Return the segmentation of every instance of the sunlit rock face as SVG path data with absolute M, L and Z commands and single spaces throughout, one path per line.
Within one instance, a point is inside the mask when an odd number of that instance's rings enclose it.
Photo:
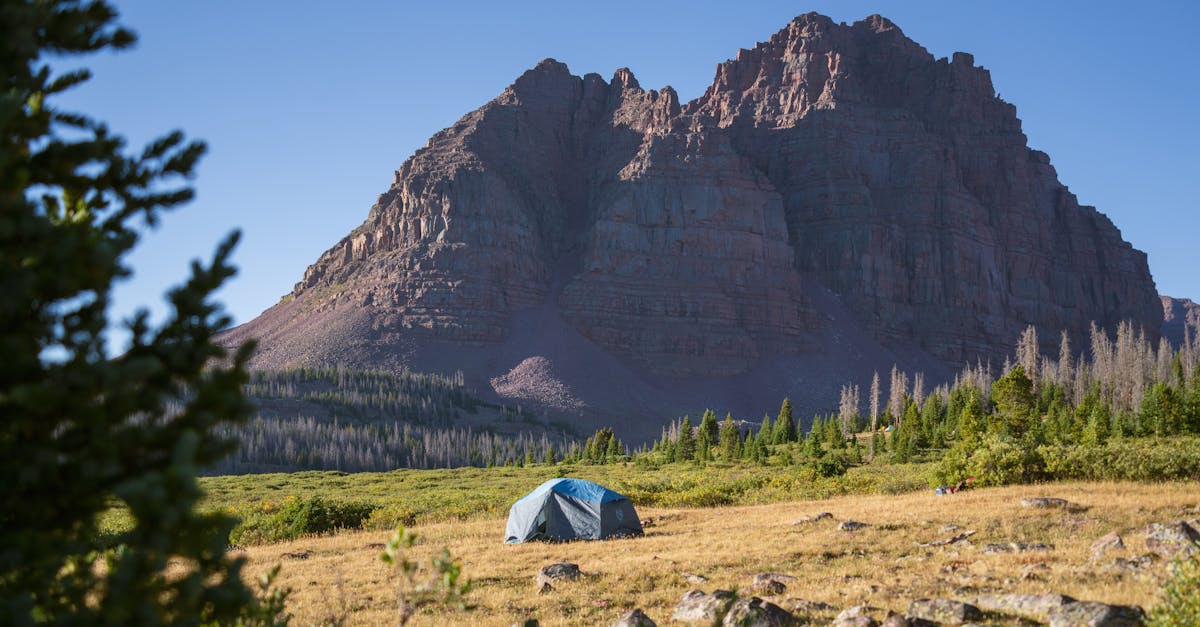
M 461 369 L 481 387 L 529 357 L 542 355 L 575 401 L 600 412 L 633 391 L 666 396 L 725 380 L 753 387 L 744 375 L 765 367 L 819 368 L 808 391 L 796 378 L 743 392 L 775 403 L 786 393 L 834 406 L 823 381 L 891 367 L 880 360 L 955 366 L 963 360 L 995 359 L 1009 350 L 1024 327 L 1033 323 L 1055 342 L 1063 328 L 1082 339 L 1093 320 L 1109 328 L 1126 319 L 1156 333 L 1163 314 L 1143 253 L 1131 247 L 1104 215 L 1078 201 L 1058 180 L 1047 154 L 1029 148 L 1014 106 L 997 97 L 988 72 L 965 53 L 938 60 L 880 15 L 846 26 L 814 13 L 798 17 L 771 38 L 719 65 L 713 83 L 700 98 L 682 104 L 673 89 L 644 90 L 627 68 L 606 80 L 595 74 L 574 77 L 563 64 L 548 59 L 522 75 L 498 97 L 436 135 L 402 165 L 363 223 L 319 257 L 285 300 L 226 338 L 261 337 L 256 365 L 273 368 L 313 364 Z M 596 376 L 596 368 L 622 371 L 609 382 Z M 854 349 L 830 352 L 830 336 Z

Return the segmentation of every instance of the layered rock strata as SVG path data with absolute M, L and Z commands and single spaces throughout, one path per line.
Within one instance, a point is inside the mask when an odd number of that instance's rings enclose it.
M 542 61 L 493 100 L 436 135 L 404 163 L 361 225 L 319 257 L 285 300 L 227 338 L 262 337 L 257 366 L 270 367 L 332 363 L 366 366 L 464 367 L 445 355 L 474 361 L 473 380 L 484 384 L 527 358 L 548 354 L 565 379 L 590 376 L 570 364 L 597 348 L 589 363 L 615 363 L 659 387 L 756 372 L 767 364 L 814 355 L 836 331 L 875 352 L 930 355 L 948 365 L 1007 353 L 1024 327 L 1034 323 L 1053 339 L 1062 328 L 1082 338 L 1092 320 L 1111 328 L 1124 319 L 1157 330 L 1162 313 L 1143 253 L 1134 249 L 1104 215 L 1082 204 L 1059 182 L 1047 155 L 1029 148 L 1014 107 L 997 97 L 988 72 L 963 53 L 938 60 L 880 15 L 847 26 L 807 13 L 767 40 L 718 66 L 714 82 L 700 98 L 682 105 L 673 89 L 644 90 L 627 68 L 605 81 L 598 75 L 575 76 L 555 60 Z M 591 401 L 564 391 L 575 402 L 603 406 L 604 386 L 593 382 Z M 849 362 L 830 354 L 823 362 L 834 372 Z

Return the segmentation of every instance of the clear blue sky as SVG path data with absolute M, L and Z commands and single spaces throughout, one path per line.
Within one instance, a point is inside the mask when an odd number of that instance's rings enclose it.
M 1200 224 L 1195 188 L 1200 177 L 1200 47 L 1196 36 L 1200 4 L 1190 1 L 1122 3 L 1089 1 L 701 2 L 265 2 L 142 0 L 116 3 L 124 23 L 139 33 L 141 42 L 131 51 L 86 59 L 97 77 L 61 103 L 95 115 L 138 144 L 175 127 L 209 143 L 210 152 L 199 167 L 197 201 L 166 217 L 131 258 L 136 275 L 116 290 L 118 313 L 146 305 L 161 316 L 163 291 L 186 276 L 189 260 L 208 257 L 222 235 L 238 227 L 245 233 L 235 259 L 241 273 L 220 295 L 238 322 L 248 321 L 289 291 L 311 261 L 364 219 L 374 198 L 388 187 L 394 170 L 432 134 L 494 97 L 519 74 L 547 56 L 566 62 L 574 73 L 596 72 L 606 77 L 627 65 L 645 88 L 675 87 L 685 101 L 702 94 L 718 63 L 770 36 L 798 14 L 814 10 L 848 23 L 881 12 L 937 57 L 965 50 L 990 71 L 1000 96 L 1015 104 L 1031 146 L 1049 152 L 1062 180 L 1079 198 L 1109 215 L 1129 242 L 1147 252 L 1160 293 L 1200 299 L 1200 277 L 1195 260 Z

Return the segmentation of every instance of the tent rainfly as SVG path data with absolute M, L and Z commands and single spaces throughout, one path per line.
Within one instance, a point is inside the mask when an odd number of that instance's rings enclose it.
M 602 539 L 616 536 L 641 535 L 643 530 L 637 514 L 628 498 L 590 481 L 566 478 L 548 480 L 511 506 L 506 529 L 506 543 L 513 544 L 534 540 L 565 541 L 579 539 Z

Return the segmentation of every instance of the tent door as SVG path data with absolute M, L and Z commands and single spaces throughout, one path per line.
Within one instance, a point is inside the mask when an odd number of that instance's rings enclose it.
M 533 538 L 542 538 L 546 537 L 547 517 L 545 506 L 540 509 L 537 517 L 535 521 L 535 526 L 536 532 Z

